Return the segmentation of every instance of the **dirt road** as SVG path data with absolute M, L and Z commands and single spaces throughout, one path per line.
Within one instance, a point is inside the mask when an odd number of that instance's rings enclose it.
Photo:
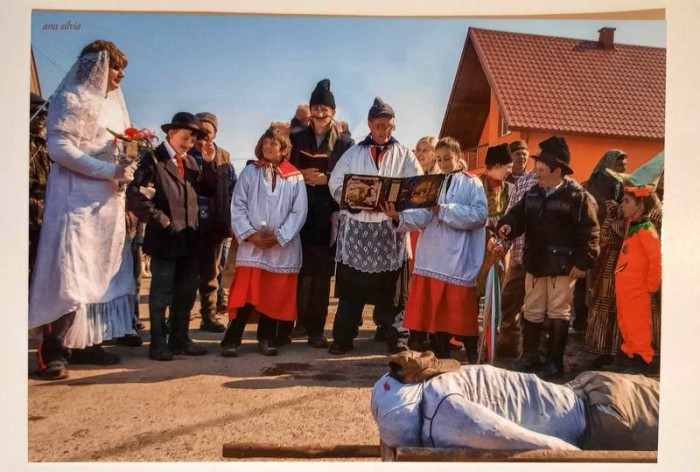
M 158 362 L 147 359 L 148 345 L 135 348 L 111 346 L 106 348 L 123 356 L 122 363 L 112 367 L 70 366 L 70 378 L 51 383 L 38 380 L 32 375 L 37 367 L 33 348 L 29 353 L 30 376 L 28 389 L 29 461 L 221 461 L 223 444 L 229 442 L 277 443 L 291 445 L 379 444 L 379 436 L 369 408 L 371 386 L 387 370 L 385 344 L 373 341 L 374 327 L 369 306 L 364 313 L 364 323 L 354 351 L 344 356 L 330 356 L 326 350 L 307 347 L 305 337 L 281 348 L 278 357 L 265 357 L 257 352 L 253 325 L 247 331 L 238 358 L 223 358 L 218 354 L 221 335 L 198 331 L 199 319 L 194 319 L 190 326 L 191 337 L 209 348 L 209 353 L 202 357 L 177 356 L 172 362 Z M 581 370 L 587 359 L 573 339 L 567 347 L 567 368 L 571 371 Z M 146 284 L 142 289 L 141 318 L 147 323 Z M 333 299 L 326 329 L 328 335 L 338 302 Z

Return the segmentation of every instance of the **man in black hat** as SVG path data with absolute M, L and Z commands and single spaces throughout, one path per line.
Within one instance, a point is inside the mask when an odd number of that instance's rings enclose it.
M 544 378 L 556 377 L 563 373 L 563 357 L 567 339 L 575 279 L 585 276 L 585 271 L 593 267 L 599 252 L 598 240 L 599 232 L 595 204 L 579 184 L 565 176 L 574 173 L 569 166 L 570 155 L 568 146 L 563 138 L 554 136 L 540 143 L 540 154 L 534 157 L 536 161 L 535 170 L 538 182 L 498 223 L 499 235 L 504 238 L 512 239 L 525 233 L 525 247 L 523 262 L 526 271 L 523 330 L 523 354 L 515 366 L 518 370 L 529 372 L 537 371 Z M 541 367 L 538 350 L 540 339 L 540 329 L 546 315 L 550 320 L 549 348 L 546 363 Z
M 195 301 L 198 283 L 198 208 L 197 199 L 199 194 L 213 196 L 216 186 L 216 173 L 212 164 L 216 153 L 212 144 L 202 147 L 202 163 L 201 170 L 194 158 L 188 154 L 196 139 L 204 135 L 200 121 L 195 115 L 185 112 L 174 114 L 172 122 L 161 126 L 168 138 L 155 149 L 156 160 L 147 156 L 143 157 L 127 193 L 129 207 L 141 220 L 147 222 L 143 245 L 144 252 L 151 256 L 151 284 L 149 298 L 151 337 L 149 356 L 153 359 L 163 361 L 172 360 L 173 354 L 204 355 L 207 350 L 190 340 L 188 333 L 190 312 Z M 170 334 L 166 344 L 165 311 L 169 307 Z
M 303 253 L 303 263 L 298 280 L 298 324 L 305 328 L 309 345 L 316 348 L 326 348 L 329 344 L 324 336 L 324 330 L 330 298 L 330 280 L 335 271 L 335 240 L 332 236 L 333 216 L 340 208 L 331 195 L 328 186 L 328 178 L 335 164 L 340 158 L 354 143 L 350 135 L 343 132 L 334 120 L 336 109 L 334 96 L 330 89 L 330 81 L 324 78 L 316 86 L 310 97 L 311 122 L 308 126 L 290 136 L 292 147 L 290 161 L 304 176 L 308 201 L 308 212 L 306 221 L 300 233 Z
M 329 349 L 330 354 L 340 355 L 353 349 L 353 341 L 362 322 L 362 312 L 365 304 L 374 304 L 377 324 L 385 328 L 387 347 L 392 353 L 407 349 L 400 338 L 396 317 L 405 296 L 396 297 L 402 268 L 406 265 L 406 235 L 395 233 L 391 218 L 382 212 L 341 210 L 336 253 L 336 293 L 339 303 L 333 327 L 333 342 Z M 412 177 L 423 173 L 420 165 L 411 150 L 391 136 L 395 126 L 395 117 L 393 108 L 377 96 L 368 114 L 368 122 L 370 133 L 362 142 L 350 148 L 341 158 L 333 169 L 329 182 L 329 189 L 336 201 L 340 201 L 345 175 L 350 174 L 389 177 Z

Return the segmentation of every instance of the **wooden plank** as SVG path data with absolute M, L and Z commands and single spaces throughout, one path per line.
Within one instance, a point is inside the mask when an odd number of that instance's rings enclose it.
M 306 459 L 341 458 L 380 458 L 380 446 L 375 445 L 357 444 L 328 446 L 314 445 L 308 446 L 304 445 L 296 446 L 290 446 L 278 444 L 232 443 L 228 443 L 223 446 L 223 457 L 244 459 L 249 458 L 267 458 Z
M 488 451 L 458 448 L 398 447 L 393 450 L 393 461 L 440 462 L 597 462 L 620 463 L 628 462 L 637 463 L 657 463 L 657 451 L 611 451 L 607 450 L 591 451 L 551 451 L 547 450 L 525 451 Z

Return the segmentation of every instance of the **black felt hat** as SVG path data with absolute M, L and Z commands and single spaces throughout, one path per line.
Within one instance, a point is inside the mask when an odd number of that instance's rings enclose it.
M 485 159 L 485 166 L 490 167 L 497 165 L 505 165 L 509 164 L 513 162 L 512 156 L 508 144 L 504 143 L 499 145 L 490 147 L 488 148 Z
M 537 155 L 533 155 L 534 159 L 548 164 L 554 166 L 561 167 L 563 175 L 573 174 L 574 172 L 569 165 L 570 161 L 570 155 L 569 148 L 563 137 L 557 136 L 553 136 L 540 143 L 539 142 L 540 151 Z
M 369 111 L 368 116 L 368 120 L 381 116 L 389 116 L 393 118 L 395 117 L 394 111 L 392 107 L 388 104 L 383 101 L 380 97 L 375 97 L 373 104 Z
M 330 79 L 324 79 L 319 81 L 311 95 L 309 102 L 309 106 L 318 105 L 325 105 L 330 107 L 335 110 L 336 106 L 334 96 L 330 89 Z
M 201 123 L 199 119 L 193 114 L 186 112 L 178 112 L 172 117 L 171 123 L 163 124 L 160 128 L 166 133 L 171 129 L 186 129 L 194 131 L 200 137 L 206 136 L 206 133 L 200 127 Z

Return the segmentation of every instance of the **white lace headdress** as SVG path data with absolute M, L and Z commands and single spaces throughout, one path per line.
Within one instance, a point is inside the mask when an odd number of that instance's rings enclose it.
M 118 107 L 122 109 L 124 116 L 129 117 L 121 89 L 118 88 L 107 95 L 107 87 L 110 67 L 109 60 L 109 52 L 103 51 L 88 53 L 79 57 L 49 100 L 50 104 L 47 119 L 47 132 L 57 131 L 63 132 L 71 136 L 78 147 L 84 146 L 95 138 L 98 131 L 98 120 L 107 99 L 115 101 Z M 120 132 L 124 130 L 114 130 Z

